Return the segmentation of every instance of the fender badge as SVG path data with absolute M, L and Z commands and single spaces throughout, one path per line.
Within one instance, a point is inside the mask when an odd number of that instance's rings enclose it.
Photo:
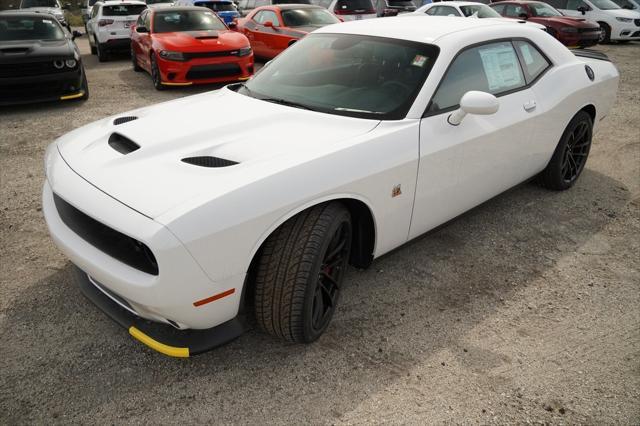
M 402 194 L 401 187 L 401 185 L 399 184 L 397 185 L 395 185 L 392 190 L 392 195 L 391 193 L 392 198 L 396 197 Z

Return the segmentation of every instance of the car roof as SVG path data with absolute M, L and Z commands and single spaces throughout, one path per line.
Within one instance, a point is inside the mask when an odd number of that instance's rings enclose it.
M 316 8 L 325 9 L 322 7 L 317 5 L 307 4 L 281 4 L 279 5 L 273 5 L 270 7 L 275 7 L 281 9 L 279 10 L 302 9 L 318 9 Z
M 198 6 L 173 6 L 169 7 L 155 9 L 151 8 L 150 10 L 154 13 L 174 12 L 185 11 L 194 11 L 213 12 L 209 8 Z
M 364 20 L 352 21 L 326 26 L 314 31 L 314 33 L 337 33 L 383 37 L 420 42 L 432 42 L 447 35 L 464 31 L 470 33 L 477 32 L 481 33 L 486 29 L 493 27 L 508 26 L 513 27 L 514 33 L 518 31 L 514 25 L 510 22 L 486 19 L 471 19 L 464 17 L 451 17 L 429 16 L 408 14 L 403 16 Z M 472 33 L 467 36 L 473 38 Z
M 482 3 L 470 1 L 444 1 L 442 2 L 432 3 L 428 5 L 431 7 L 435 6 L 440 5 L 444 6 L 445 5 L 468 6 L 475 6 L 480 5 L 489 6 L 487 5 Z

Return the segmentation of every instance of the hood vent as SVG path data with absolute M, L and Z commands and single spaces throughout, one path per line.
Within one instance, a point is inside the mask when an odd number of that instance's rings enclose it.
M 140 148 L 140 146 L 131 140 L 117 133 L 113 133 L 109 138 L 108 143 L 112 148 L 122 154 L 128 154 Z
M 136 120 L 139 117 L 133 116 L 122 116 L 124 117 L 119 117 L 115 119 L 114 118 L 113 124 L 116 125 L 124 124 L 125 123 Z
M 197 156 L 193 157 L 183 158 L 182 161 L 186 163 L 198 166 L 212 168 L 217 168 L 226 167 L 238 164 L 238 162 L 211 156 Z

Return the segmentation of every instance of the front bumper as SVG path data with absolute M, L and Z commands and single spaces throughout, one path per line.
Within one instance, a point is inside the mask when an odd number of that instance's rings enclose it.
M 178 330 L 168 325 L 145 320 L 133 314 L 118 304 L 84 272 L 74 265 L 73 270 L 74 279 L 84 295 L 118 324 L 126 329 L 132 337 L 154 350 L 168 356 L 175 357 L 187 357 L 203 353 L 233 340 L 241 335 L 245 331 L 244 323 L 239 316 L 210 329 L 202 330 Z
M 565 46 L 572 47 L 580 47 L 584 48 L 593 46 L 597 44 L 600 36 L 600 32 L 595 32 L 582 35 L 568 35 L 560 36 L 560 40 Z
M 107 291 L 112 299 L 138 317 L 169 325 L 179 329 L 209 329 L 224 323 L 236 317 L 239 309 L 245 274 L 240 273 L 212 281 L 181 242 L 166 227 L 139 213 L 96 188 L 74 172 L 65 162 L 54 143 L 48 148 L 45 162 L 47 179 L 43 188 L 43 213 L 52 238 L 58 247 L 72 262 L 89 275 Z M 81 234 L 78 227 L 70 228 L 67 215 L 64 222 L 54 198 L 54 192 L 61 199 L 86 216 L 121 235 L 129 237 L 145 244 L 155 256 L 158 268 L 157 275 L 145 272 L 102 251 L 89 234 Z
M 84 94 L 83 84 L 84 78 L 84 73 L 81 63 L 75 70 L 50 74 L 24 77 L 0 78 L 0 105 L 10 105 L 74 99 L 81 98 Z
M 190 60 L 183 62 L 166 60 L 160 57 L 157 60 L 158 66 L 163 84 L 168 86 L 175 85 L 205 84 L 231 82 L 241 80 L 247 80 L 254 74 L 254 60 L 253 53 L 244 57 L 199 58 Z

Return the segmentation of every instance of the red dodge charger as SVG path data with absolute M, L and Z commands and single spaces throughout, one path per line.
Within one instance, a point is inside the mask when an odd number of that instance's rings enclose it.
M 136 24 L 132 29 L 131 42 L 131 54 L 134 70 L 138 71 L 145 70 L 150 73 L 156 89 L 160 90 L 167 86 L 178 86 L 205 83 L 215 83 L 250 79 L 254 71 L 254 62 L 253 53 L 248 39 L 242 34 L 230 30 L 218 16 L 209 9 L 198 7 L 172 7 L 170 8 L 147 9 L 140 16 Z

